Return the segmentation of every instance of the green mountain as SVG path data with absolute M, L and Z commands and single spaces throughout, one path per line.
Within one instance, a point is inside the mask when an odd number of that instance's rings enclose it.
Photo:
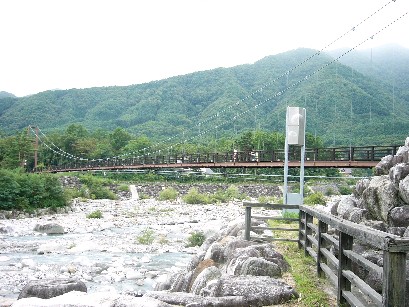
M 72 123 L 78 123 L 91 130 L 101 129 L 110 130 L 121 127 L 136 135 L 146 135 L 154 140 L 185 141 L 204 141 L 222 136 L 232 135 L 241 131 L 259 129 L 284 132 L 286 106 L 296 106 L 305 107 L 307 111 L 307 131 L 322 138 L 329 145 L 359 145 L 401 143 L 409 131 L 409 99 L 407 91 L 409 65 L 403 65 L 409 54 L 407 49 L 402 50 L 402 57 L 393 57 L 398 70 L 387 64 L 387 51 L 379 62 L 372 58 L 372 67 L 368 68 L 368 62 L 360 55 L 347 54 L 357 63 L 342 63 L 346 56 L 335 62 L 333 54 L 325 54 L 309 49 L 299 49 L 266 57 L 252 64 L 203 71 L 138 85 L 48 91 L 25 97 L 0 99 L 0 130 L 11 133 L 30 125 L 37 125 L 45 132 L 64 129 Z M 388 81 L 384 80 L 387 75 L 385 68 L 397 75 L 388 75 Z M 391 87 L 392 77 L 395 81 Z
M 6 92 L 7 91 L 0 91 L 0 99 L 5 98 L 12 97 L 16 97 L 14 94 Z

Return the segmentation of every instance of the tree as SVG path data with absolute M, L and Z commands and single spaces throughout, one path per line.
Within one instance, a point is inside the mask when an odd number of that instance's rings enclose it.
M 125 147 L 132 138 L 131 134 L 128 133 L 125 129 L 121 128 L 116 128 L 113 132 L 113 133 L 109 135 L 110 143 L 114 152 L 116 154 L 120 152 L 123 147 Z

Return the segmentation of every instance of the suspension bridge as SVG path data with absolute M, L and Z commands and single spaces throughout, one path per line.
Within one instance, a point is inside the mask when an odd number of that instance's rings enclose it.
M 188 141 L 197 141 L 207 134 L 223 131 L 223 127 L 235 124 L 236 119 L 250 117 L 254 115 L 254 122 L 257 127 L 256 114 L 255 110 L 261 106 L 273 101 L 285 93 L 290 92 L 303 82 L 308 82 L 329 66 L 336 65 L 340 59 L 372 39 L 406 16 L 409 12 L 405 12 L 359 42 L 353 47 L 327 63 L 306 74 L 303 78 L 290 82 L 288 76 L 293 72 L 299 69 L 305 64 L 342 39 L 355 33 L 360 27 L 374 16 L 396 1 L 390 1 L 377 10 L 320 50 L 287 70 L 273 80 L 269 81 L 242 99 L 217 110 L 212 115 L 197 123 L 189 131 L 191 135 L 187 135 L 187 130 L 164 141 L 137 152 L 129 152 L 116 156 L 93 159 L 73 155 L 55 144 L 35 126 L 28 128 L 36 134 L 34 154 L 34 171 L 53 172 L 66 172 L 98 170 L 133 170 L 189 168 L 191 169 L 210 168 L 283 168 L 285 156 L 284 150 L 267 151 L 263 150 L 221 152 L 206 153 L 169 152 L 169 148 L 176 147 L 184 144 Z M 354 146 L 350 145 L 344 147 L 306 148 L 303 162 L 296 150 L 289 153 L 289 167 L 300 167 L 302 161 L 305 168 L 373 168 L 385 155 L 395 155 L 398 149 L 399 145 L 375 146 Z M 44 149 L 52 151 L 54 158 L 39 168 L 37 164 L 37 155 L 40 143 Z M 281 79 L 286 79 L 284 87 L 272 93 L 264 100 L 258 98 L 260 93 Z M 237 107 L 250 98 L 254 99 L 254 105 L 239 111 Z M 351 98 L 350 115 L 351 126 L 353 123 L 353 103 Z M 395 115 L 394 101 L 396 97 L 392 96 L 392 111 Z M 334 110 L 335 117 L 337 112 L 337 106 L 335 101 Z M 371 100 L 368 110 L 372 111 Z M 231 116 L 233 109 L 235 116 Z M 317 113 L 317 104 L 314 109 Z
M 101 170 L 107 171 L 114 170 L 132 170 L 188 168 L 190 169 L 209 168 L 283 168 L 284 164 L 284 151 L 263 151 L 241 152 L 236 151 L 224 153 L 190 154 L 157 155 L 153 156 L 149 155 L 128 158 L 94 159 L 81 159 L 66 163 L 46 166 L 46 168 L 38 171 L 49 172 L 71 172 Z M 399 146 L 392 146 L 384 146 L 321 148 L 307 149 L 304 164 L 305 168 L 374 168 L 383 156 L 396 154 Z M 297 151 L 290 151 L 289 156 L 293 158 L 289 163 L 289 167 L 300 167 L 300 162 Z

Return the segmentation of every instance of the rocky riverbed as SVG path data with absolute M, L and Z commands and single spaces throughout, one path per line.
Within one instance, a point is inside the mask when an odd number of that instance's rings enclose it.
M 89 292 L 113 292 L 121 294 L 130 294 L 136 296 L 148 290 L 152 290 L 157 282 L 163 282 L 168 275 L 184 268 L 198 249 L 197 247 L 186 247 L 188 238 L 193 231 L 202 231 L 209 237 L 225 225 L 244 218 L 244 211 L 239 201 L 220 205 L 188 205 L 181 202 L 161 202 L 151 199 L 143 200 L 129 199 L 120 201 L 102 200 L 77 201 L 63 213 L 27 218 L 0 220 L 0 305 L 8 305 L 17 299 L 19 293 L 30 280 L 74 277 L 85 282 Z M 151 234 L 154 239 L 152 244 L 141 244 L 139 238 Z M 102 218 L 86 218 L 89 214 L 98 210 L 102 211 Z M 54 231 L 58 234 L 46 234 Z

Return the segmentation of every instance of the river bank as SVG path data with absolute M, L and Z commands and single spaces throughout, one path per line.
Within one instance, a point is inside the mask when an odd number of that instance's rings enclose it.
M 174 272 L 186 266 L 192 255 L 197 252 L 198 247 L 186 247 L 188 238 L 194 231 L 202 231 L 208 236 L 233 221 L 244 218 L 244 212 L 239 201 L 216 205 L 188 205 L 178 201 L 172 202 L 162 202 L 151 199 L 139 200 L 135 198 L 125 200 L 101 200 L 77 201 L 63 213 L 26 218 L 0 220 L 0 298 L 4 306 L 16 300 L 21 290 L 28 281 L 35 279 L 48 279 L 74 277 L 84 281 L 87 285 L 89 293 L 100 291 L 115 291 L 121 294 L 139 295 L 145 291 L 153 289 L 154 285 L 165 278 L 168 273 Z M 34 230 L 36 225 L 60 225 L 64 231 L 62 235 L 48 235 Z M 137 239 L 144 235 L 148 228 L 154 239 L 152 244 L 140 244 Z M 102 212 L 102 218 L 86 218 L 89 214 L 97 211 Z

